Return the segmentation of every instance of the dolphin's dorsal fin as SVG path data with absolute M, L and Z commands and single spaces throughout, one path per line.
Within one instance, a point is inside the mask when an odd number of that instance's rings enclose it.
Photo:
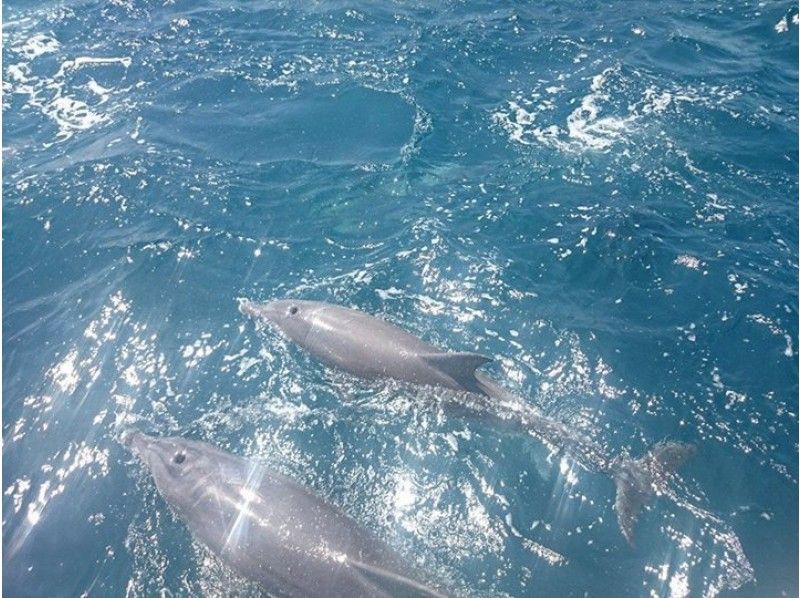
M 480 354 L 464 352 L 449 352 L 445 353 L 426 354 L 420 356 L 422 359 L 429 364 L 447 375 L 454 380 L 459 382 L 464 381 L 473 380 L 475 370 L 485 364 L 492 361 L 492 359 Z

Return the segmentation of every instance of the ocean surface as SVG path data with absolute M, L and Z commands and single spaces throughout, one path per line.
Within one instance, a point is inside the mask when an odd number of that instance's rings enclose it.
M 3 588 L 8 596 L 250 596 L 257 590 L 223 566 L 174 518 L 146 472 L 118 442 L 124 428 L 200 439 L 266 463 L 298 479 L 392 545 L 423 575 L 460 596 L 795 596 L 798 591 L 798 10 L 796 2 L 395 2 L 235 2 L 227 0 L 7 1 L 3 4 L 3 381 Z M 617 527 L 613 482 L 531 436 L 442 409 L 439 390 L 360 380 L 324 367 L 268 328 L 259 328 L 237 311 L 240 296 L 258 300 L 289 297 L 333 302 L 374 313 L 446 350 L 479 352 L 495 358 L 484 370 L 539 411 L 598 442 L 606 456 L 637 455 L 664 440 L 693 442 L 698 453 L 641 516 L 632 548 Z

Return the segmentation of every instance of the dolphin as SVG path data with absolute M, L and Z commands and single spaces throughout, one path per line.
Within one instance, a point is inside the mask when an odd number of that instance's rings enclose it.
M 400 558 L 391 549 L 340 511 L 295 481 L 260 464 L 223 451 L 207 443 L 175 437 L 152 437 L 135 429 L 122 433 L 121 441 L 149 469 L 158 491 L 174 512 L 188 527 L 196 539 L 207 546 L 225 563 L 240 575 L 257 583 L 271 595 L 283 597 L 334 596 L 416 596 L 439 597 L 444 595 L 413 578 Z
M 624 455 L 608 458 L 597 443 L 558 421 L 542 415 L 526 402 L 476 370 L 493 359 L 476 353 L 443 351 L 388 322 L 358 310 L 322 302 L 303 300 L 276 300 L 261 304 L 240 298 L 238 310 L 245 315 L 278 328 L 288 338 L 324 363 L 365 379 L 389 378 L 421 385 L 443 387 L 468 394 L 456 406 L 485 418 L 511 424 L 540 439 L 551 449 L 567 453 L 585 469 L 606 474 L 614 480 L 616 487 L 615 509 L 621 533 L 630 545 L 634 546 L 634 527 L 641 510 L 652 497 L 666 493 L 667 483 L 680 466 L 694 453 L 694 445 L 680 442 L 661 442 L 637 460 Z
M 389 378 L 421 385 L 436 386 L 488 396 L 502 395 L 504 391 L 490 380 L 476 372 L 477 368 L 492 361 L 491 357 L 469 352 L 449 352 L 443 351 L 383 320 L 360 311 L 322 302 L 297 300 L 280 300 L 259 305 L 247 300 L 240 300 L 239 310 L 244 314 L 275 325 L 291 340 L 322 361 L 359 377 L 368 379 Z

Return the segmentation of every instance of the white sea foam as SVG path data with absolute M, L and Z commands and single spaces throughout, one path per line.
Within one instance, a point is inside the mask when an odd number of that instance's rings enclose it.
M 106 88 L 98 84 L 94 79 L 90 79 L 86 86 L 88 90 L 94 93 L 100 97 L 100 104 L 105 103 L 109 98 L 111 90 L 110 88 Z
M 678 112 L 681 104 L 687 103 L 721 110 L 735 116 L 735 113 L 725 104 L 741 95 L 741 91 L 719 86 L 709 86 L 700 88 L 684 87 L 665 89 L 652 85 L 644 89 L 639 99 L 633 102 L 623 102 L 623 95 L 628 84 L 619 66 L 612 66 L 591 77 L 588 92 L 580 100 L 578 107 L 570 112 L 563 123 L 552 122 L 551 114 L 558 109 L 552 91 L 562 90 L 543 81 L 528 94 L 519 93 L 491 115 L 492 121 L 506 132 L 510 141 L 524 145 L 541 145 L 558 151 L 571 153 L 593 151 L 604 153 L 619 145 L 633 145 L 638 131 L 652 118 L 670 111 Z M 561 93 L 558 98 L 571 104 L 576 101 Z M 542 100 L 542 92 L 547 92 L 549 97 Z
M 70 136 L 74 131 L 87 129 L 97 124 L 109 121 L 105 114 L 92 111 L 85 102 L 64 96 L 55 98 L 43 107 L 44 114 L 54 120 L 58 124 L 61 136 Z
M 12 93 L 27 96 L 27 104 L 37 110 L 56 124 L 58 128 L 55 142 L 67 140 L 76 132 L 89 129 L 111 121 L 110 111 L 103 112 L 97 108 L 101 105 L 106 104 L 118 90 L 113 87 L 103 87 L 92 77 L 87 84 L 80 86 L 96 96 L 97 100 L 81 99 L 74 96 L 76 90 L 72 90 L 69 83 L 68 74 L 76 69 L 93 68 L 117 64 L 126 69 L 131 65 L 130 57 L 101 57 L 81 56 L 63 61 L 57 71 L 52 76 L 36 75 L 31 67 L 31 61 L 46 53 L 54 53 L 60 50 L 60 44 L 55 38 L 42 34 L 36 34 L 13 46 L 14 51 L 27 59 L 11 65 L 6 69 L 6 79 L 3 87 Z
M 30 69 L 28 65 L 24 63 L 16 63 L 8 66 L 6 70 L 8 75 L 12 81 L 20 84 L 24 84 L 27 81 L 30 74 Z
M 578 151 L 591 150 L 606 151 L 617 142 L 623 139 L 629 126 L 636 117 L 636 114 L 614 115 L 601 115 L 602 109 L 600 104 L 609 98 L 609 94 L 604 87 L 609 77 L 618 73 L 619 67 L 609 67 L 591 79 L 589 93 L 582 98 L 579 106 L 569 114 L 564 127 L 553 124 L 537 126 L 537 116 L 551 110 L 552 106 L 545 101 L 535 106 L 534 102 L 523 99 L 508 102 L 508 111 L 501 110 L 494 113 L 493 121 L 505 129 L 511 140 L 525 145 L 537 143 L 564 151 Z
M 55 77 L 63 77 L 67 71 L 80 68 L 87 66 L 119 64 L 126 68 L 131 66 L 131 57 L 96 57 L 82 56 L 71 60 L 65 60 L 56 74 Z
M 596 76 L 593 80 L 590 93 L 582 99 L 580 107 L 572 112 L 567 118 L 567 129 L 569 137 L 577 142 L 579 146 L 589 149 L 600 150 L 605 150 L 621 139 L 626 132 L 630 123 L 635 119 L 635 115 L 628 115 L 623 117 L 609 116 L 600 117 L 601 109 L 596 102 L 607 99 L 607 95 L 603 93 L 602 88 L 607 70 L 600 75 Z
M 20 43 L 12 46 L 12 50 L 23 55 L 30 60 L 34 59 L 44 54 L 56 52 L 60 46 L 59 42 L 53 37 L 49 35 L 41 33 L 37 33 Z
M 699 270 L 703 264 L 701 260 L 694 256 L 685 254 L 677 257 L 674 261 L 674 263 L 685 267 L 690 269 Z
M 559 566 L 567 563 L 567 559 L 561 554 L 547 547 L 526 538 L 522 540 L 522 542 L 526 549 L 547 562 L 551 566 Z

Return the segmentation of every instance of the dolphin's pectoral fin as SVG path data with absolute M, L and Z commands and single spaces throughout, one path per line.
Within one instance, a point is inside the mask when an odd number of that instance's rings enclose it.
M 475 370 L 485 364 L 492 361 L 492 359 L 483 355 L 473 353 L 460 352 L 456 353 L 441 353 L 421 355 L 421 357 L 425 362 L 434 367 L 456 381 L 462 383 L 473 383 L 475 378 Z
M 423 596 L 435 598 L 443 598 L 446 596 L 434 589 L 401 574 L 376 566 L 354 560 L 348 560 L 348 563 L 363 574 L 365 578 L 370 580 L 374 583 L 389 596 Z

